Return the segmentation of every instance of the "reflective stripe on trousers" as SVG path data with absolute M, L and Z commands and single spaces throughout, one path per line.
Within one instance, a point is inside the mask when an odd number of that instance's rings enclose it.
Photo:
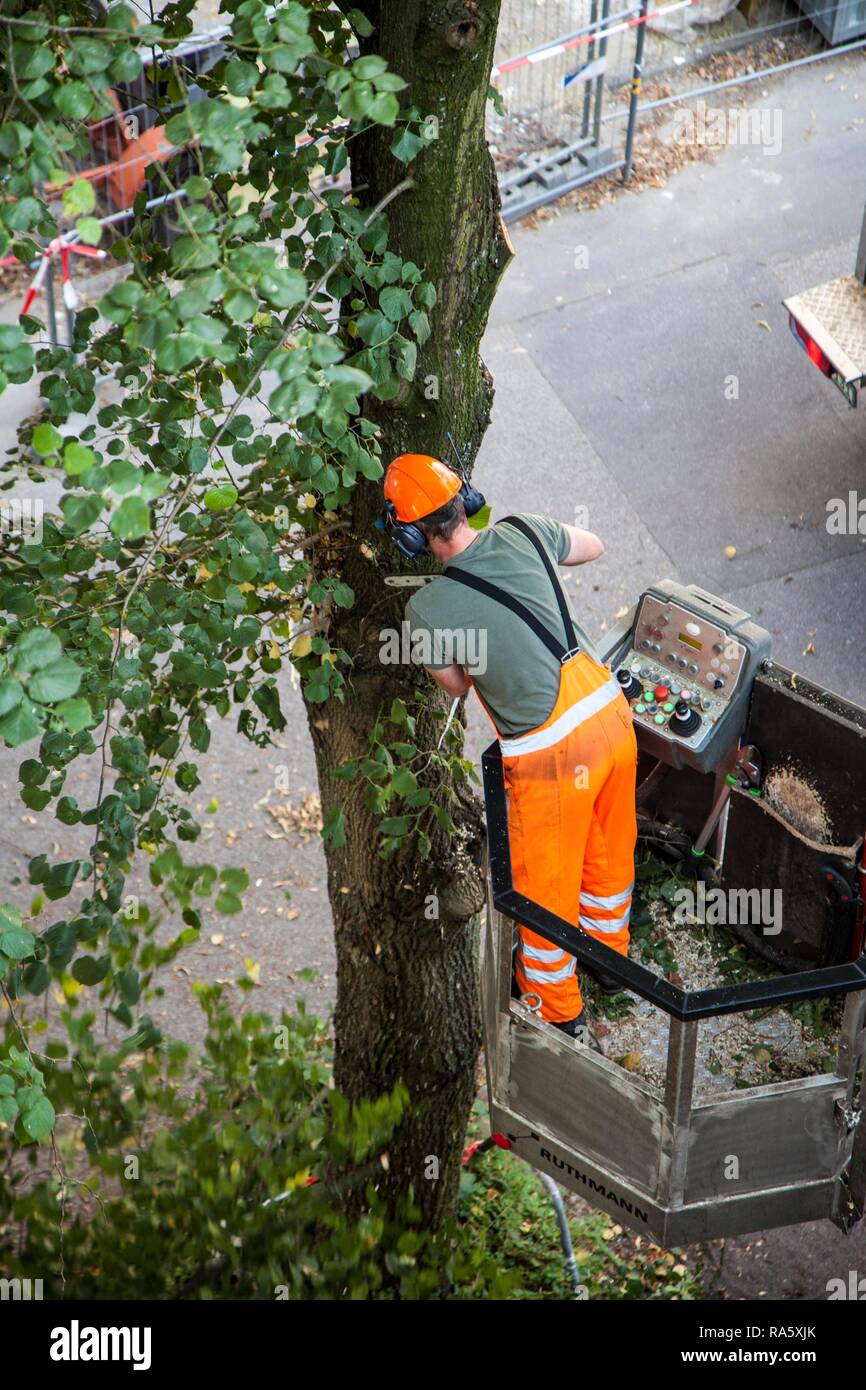
M 630 709 L 610 671 L 582 652 L 563 663 L 557 701 L 546 723 L 522 738 L 501 740 L 506 790 L 513 884 L 518 891 L 623 954 L 627 952 L 636 841 L 635 780 L 637 753 Z M 540 994 L 543 1018 L 554 1023 L 576 1017 L 583 1007 L 574 957 L 520 924 L 515 978 L 521 991 Z

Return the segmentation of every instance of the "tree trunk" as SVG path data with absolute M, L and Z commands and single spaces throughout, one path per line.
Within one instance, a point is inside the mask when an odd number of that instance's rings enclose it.
M 411 1094 L 411 1111 L 396 1135 L 379 1188 L 390 1200 L 413 1188 L 426 1226 L 434 1230 L 453 1212 L 468 1114 L 475 1091 L 480 1032 L 477 959 L 478 915 L 483 902 L 484 834 L 480 803 L 468 786 L 456 787 L 461 803 L 451 813 L 458 830 L 450 837 L 434 828 L 432 852 L 425 860 L 411 843 L 384 860 L 377 855 L 377 818 L 365 808 L 358 787 L 333 775 L 342 759 L 366 756 L 372 726 L 398 696 L 410 704 L 420 688 L 439 709 L 445 701 L 419 667 L 382 665 L 379 630 L 400 627 L 407 591 L 386 588 L 382 577 L 404 567 L 390 541 L 382 543 L 378 567 L 358 551 L 382 505 L 381 485 L 365 485 L 355 490 L 349 542 L 342 550 L 340 576 L 357 595 L 353 609 L 337 611 L 328 636 L 353 658 L 345 703 L 309 708 L 324 811 L 341 804 L 346 822 L 346 846 L 328 849 L 328 872 L 337 946 L 336 1083 L 352 1099 L 377 1096 L 402 1081 Z M 438 120 L 439 135 L 408 168 L 415 186 L 389 206 L 390 248 L 415 263 L 438 290 L 429 339 L 419 350 L 416 378 L 390 403 L 367 399 L 364 412 L 379 424 L 383 462 L 406 450 L 449 458 L 447 430 L 459 441 L 469 470 L 489 420 L 493 387 L 478 350 L 493 295 L 511 252 L 500 221 L 497 185 L 485 138 L 485 108 L 500 0 L 385 0 L 360 7 L 376 27 L 364 50 L 381 54 L 409 84 L 402 98 Z M 405 178 L 406 170 L 388 151 L 394 132 L 377 128 L 353 142 L 352 179 L 367 207 Z M 416 744 L 434 748 L 442 727 L 425 708 L 418 719 Z

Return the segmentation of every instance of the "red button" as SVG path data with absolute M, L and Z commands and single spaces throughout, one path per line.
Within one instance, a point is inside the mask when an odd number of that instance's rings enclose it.
M 668 687 L 660 683 L 655 689 L 655 695 L 658 701 L 666 701 L 670 693 Z

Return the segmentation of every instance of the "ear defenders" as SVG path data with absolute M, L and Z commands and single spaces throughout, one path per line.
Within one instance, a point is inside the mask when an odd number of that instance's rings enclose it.
M 427 539 L 421 527 L 416 523 L 400 521 L 393 501 L 388 500 L 385 504 L 384 516 L 381 523 L 402 555 L 409 560 L 416 560 L 429 551 Z M 457 494 L 462 502 L 467 518 L 477 514 L 486 504 L 484 495 L 463 477 Z
M 484 496 L 470 485 L 459 462 L 456 470 L 433 455 L 405 453 L 393 459 L 387 468 L 384 480 L 385 509 L 376 526 L 388 531 L 401 554 L 408 559 L 416 559 L 429 551 L 422 523 L 457 496 L 461 499 L 467 516 L 474 516 L 485 504 Z

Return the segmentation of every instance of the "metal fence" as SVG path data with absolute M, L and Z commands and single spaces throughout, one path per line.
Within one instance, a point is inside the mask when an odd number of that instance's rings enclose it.
M 629 5 L 627 0 L 571 0 L 567 13 L 573 27 L 562 34 L 542 38 L 537 22 L 528 32 L 538 41 L 521 53 L 495 57 L 492 77 L 500 99 L 489 120 L 491 139 L 499 168 L 504 218 L 508 222 L 592 179 L 621 170 L 629 178 L 641 66 L 646 37 L 647 0 Z M 613 87 L 621 91 L 630 82 L 624 125 L 606 124 L 604 111 L 607 95 Z M 690 6 L 692 0 L 670 0 L 665 9 L 675 14 Z M 562 5 L 542 12 L 548 26 L 563 10 Z M 497 45 L 501 50 L 514 28 L 506 23 Z
M 499 171 L 505 221 L 512 221 L 590 180 L 619 171 L 628 179 L 642 119 L 668 106 L 784 73 L 795 67 L 866 47 L 866 39 L 858 37 L 842 47 L 828 48 L 824 37 L 866 34 L 866 0 L 801 0 L 803 10 L 790 0 L 744 0 L 744 9 L 731 8 L 731 0 L 706 0 L 670 0 L 665 4 L 629 4 L 629 0 L 557 0 L 541 5 L 535 0 L 504 0 L 492 78 L 502 102 L 488 120 L 490 136 Z M 725 64 L 722 59 L 745 51 L 748 62 Z M 639 99 L 648 81 L 658 85 L 650 99 Z
M 544 142 L 559 143 L 585 134 L 593 87 L 598 90 L 598 80 L 586 75 L 594 67 L 602 66 L 607 84 L 629 78 L 632 69 L 635 43 L 634 31 L 621 30 L 612 36 L 600 31 L 613 26 L 612 13 L 636 16 L 640 7 L 625 0 L 555 0 L 540 6 L 531 0 L 504 0 L 494 59 L 494 80 L 508 114 L 490 119 L 491 133 L 502 156 L 522 153 L 530 146 L 540 148 Z

